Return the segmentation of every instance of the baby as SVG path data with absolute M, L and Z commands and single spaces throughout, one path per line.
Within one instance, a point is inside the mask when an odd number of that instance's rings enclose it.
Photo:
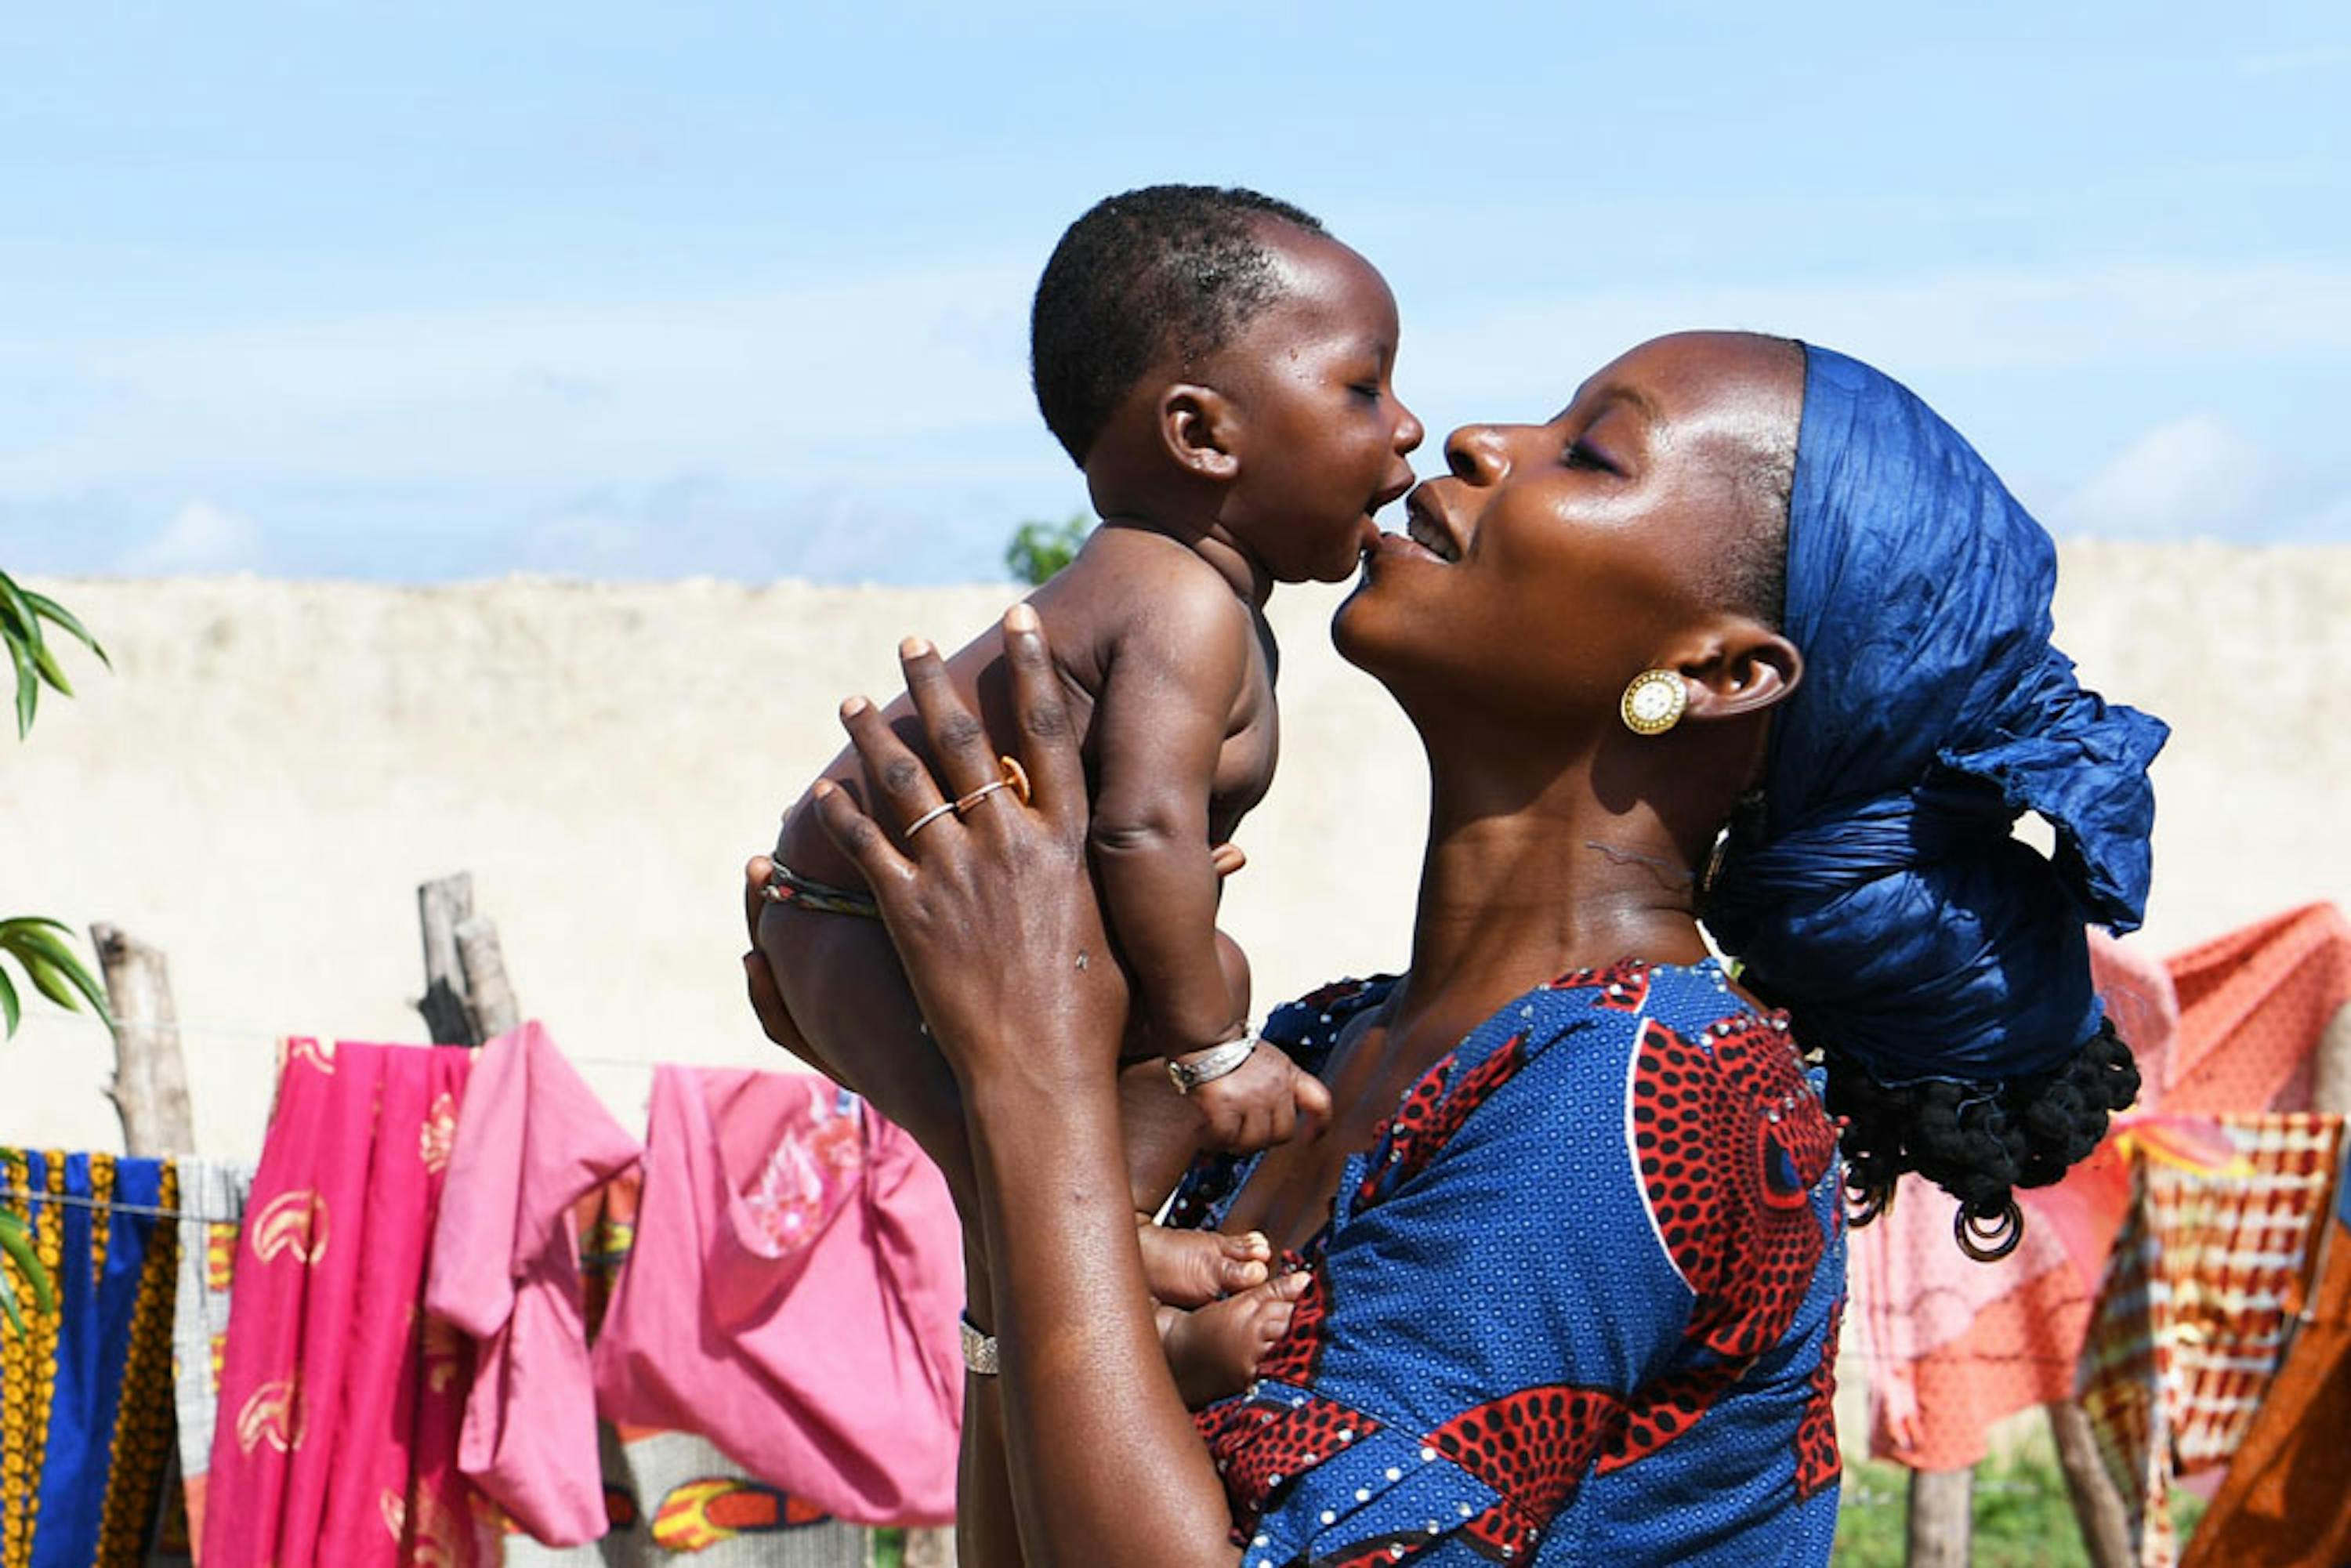
M 1276 649 L 1262 612 L 1274 581 L 1344 580 L 1377 533 L 1372 514 L 1406 491 L 1422 428 L 1390 389 L 1399 330 L 1394 298 L 1376 270 L 1299 209 L 1249 191 L 1162 185 L 1104 199 L 1068 229 L 1048 264 L 1034 298 L 1031 366 L 1045 422 L 1081 467 L 1101 521 L 1071 562 L 1031 596 L 1083 732 L 1092 795 L 1091 853 L 1105 915 L 1133 986 L 1127 1058 L 1165 1057 L 1174 1083 L 1198 1113 L 1201 1144 L 1239 1153 L 1286 1140 L 1300 1115 L 1327 1112 L 1327 1090 L 1249 1030 L 1249 971 L 1238 947 L 1215 927 L 1221 873 L 1238 862 L 1228 844 L 1240 820 L 1267 792 L 1277 756 Z M 814 1065 L 852 1088 L 921 1051 L 921 1019 L 871 898 L 803 797 L 783 822 L 756 936 Z M 1193 1361 L 1187 1393 L 1235 1379 L 1207 1366 L 1252 1361 L 1269 1323 L 1287 1315 L 1280 1281 L 1270 1281 L 1170 1333 L 1171 1359 Z M 949 674 L 1005 754 L 1017 753 L 997 631 L 991 628 L 947 660 Z M 1181 1270 L 1179 1236 L 1145 1227 L 1145 1261 L 1155 1296 L 1181 1295 L 1165 1276 Z M 858 758 L 846 750 L 823 775 L 864 798 Z M 901 695 L 885 716 L 914 739 L 911 705 Z M 1003 810 L 983 794 L 957 810 Z

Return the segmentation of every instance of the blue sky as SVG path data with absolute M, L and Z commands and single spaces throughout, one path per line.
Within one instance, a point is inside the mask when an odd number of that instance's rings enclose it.
M 2338 5 L 1609 5 L 1076 4 L 641 6 L 532 4 L 19 7 L 0 58 L 0 563 L 12 570 L 146 573 L 214 570 L 420 581 L 513 572 L 929 582 L 995 578 L 1013 525 L 1079 508 L 1082 485 L 1039 423 L 1025 382 L 1027 293 L 1061 226 L 1102 193 L 1165 179 L 1247 183 L 1307 205 L 1388 273 L 1405 314 L 1398 387 L 1431 426 L 1547 414 L 1585 371 L 1646 334 L 1685 325 L 1766 327 L 1848 349 L 1906 378 L 1955 421 L 2061 534 L 2351 540 L 2351 10 Z

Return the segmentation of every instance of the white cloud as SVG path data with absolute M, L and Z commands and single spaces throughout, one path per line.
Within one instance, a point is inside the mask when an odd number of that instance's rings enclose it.
M 252 519 L 196 498 L 181 507 L 162 529 L 125 553 L 117 569 L 133 575 L 190 574 L 250 569 L 261 564 L 263 551 L 260 529 Z
M 2127 538 L 2227 538 L 2263 517 L 2277 498 L 2280 486 L 2277 460 L 2234 426 L 2210 413 L 2197 413 L 2158 425 L 2140 435 L 2095 471 L 2069 498 L 2053 509 L 2053 519 L 2063 530 Z
M 1406 327 L 1410 375 L 1421 395 L 1442 397 L 1469 392 L 1491 405 L 1522 396 L 1563 402 L 1562 371 L 1578 375 L 1652 335 L 1693 327 L 1746 328 L 1780 333 L 1837 348 L 1908 378 L 1931 371 L 2031 371 L 2280 359 L 2328 364 L 2351 352 L 2351 268 L 2251 264 L 2232 267 L 2138 266 L 2062 270 L 1976 270 L 1913 277 L 1812 285 L 1625 289 L 1499 301 Z

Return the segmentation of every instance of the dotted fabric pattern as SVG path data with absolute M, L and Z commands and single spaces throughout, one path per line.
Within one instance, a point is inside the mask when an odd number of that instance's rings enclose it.
M 1839 1470 L 1829 1404 L 1845 1258 L 1833 1133 L 1782 1019 L 1747 1009 L 1711 962 L 1686 967 L 1627 964 L 1571 975 L 1507 1004 L 1410 1090 L 1369 1148 L 1343 1171 L 1330 1224 L 1292 1262 L 1312 1274 L 1305 1300 L 1249 1391 L 1201 1411 L 1197 1422 L 1226 1481 L 1246 1568 L 1294 1564 L 1826 1563 L 1834 1531 Z M 1317 1070 L 1349 1020 L 1386 996 L 1392 981 L 1333 987 L 1274 1015 L 1266 1034 Z M 1179 1190 L 1170 1223 L 1216 1225 L 1256 1166 L 1253 1157 L 1204 1159 Z

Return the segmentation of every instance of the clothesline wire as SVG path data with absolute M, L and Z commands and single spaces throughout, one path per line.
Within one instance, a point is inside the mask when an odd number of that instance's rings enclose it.
M 199 1023 L 148 1019 L 116 1019 L 114 1027 L 166 1029 L 182 1035 L 203 1039 L 250 1040 L 256 1037 L 274 1041 L 288 1038 L 327 1038 L 278 1025 Z M 563 1051 L 564 1059 L 577 1066 L 652 1069 L 670 1063 L 648 1059 L 603 1057 Z M 110 1028 L 106 1020 L 81 1012 L 26 1013 L 24 1022 L 58 1022 L 100 1029 Z M 717 1063 L 689 1063 L 685 1065 L 750 1065 L 721 1062 Z
M 24 1189 L 0 1184 L 0 1204 L 55 1203 L 99 1211 L 180 1219 L 192 1219 L 209 1224 L 242 1224 L 243 1216 L 214 1216 L 196 1210 L 134 1203 L 106 1197 Z

